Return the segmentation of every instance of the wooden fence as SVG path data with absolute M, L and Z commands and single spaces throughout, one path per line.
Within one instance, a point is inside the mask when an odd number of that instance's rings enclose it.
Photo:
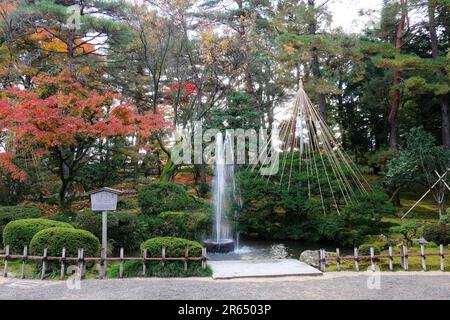
M 10 254 L 10 247 L 8 244 L 5 248 L 5 254 L 0 255 L 0 259 L 4 259 L 3 277 L 8 277 L 8 261 L 22 260 L 21 274 L 21 278 L 24 279 L 26 275 L 26 265 L 27 261 L 41 261 L 42 263 L 40 278 L 44 279 L 46 274 L 48 262 L 59 262 L 60 266 L 60 279 L 63 280 L 65 276 L 65 272 L 66 264 L 70 262 L 76 262 L 78 266 L 79 275 L 82 280 L 86 272 L 86 263 L 91 262 L 100 261 L 100 279 L 106 278 L 106 262 L 120 262 L 119 277 L 123 279 L 124 269 L 124 263 L 127 261 L 142 261 L 142 273 L 145 277 L 147 267 L 145 262 L 154 261 L 160 261 L 162 266 L 166 266 L 166 262 L 173 261 L 180 261 L 184 263 L 184 270 L 187 270 L 189 261 L 201 261 L 203 270 L 207 268 L 207 259 L 206 248 L 202 248 L 202 257 L 193 257 L 189 256 L 189 248 L 185 249 L 183 257 L 176 258 L 174 257 L 166 257 L 166 248 L 162 247 L 161 257 L 147 257 L 147 249 L 144 250 L 142 257 L 125 257 L 123 248 L 120 249 L 120 257 L 105 257 L 103 249 L 100 257 L 84 257 L 84 249 L 79 249 L 77 257 L 70 257 L 66 256 L 66 249 L 62 248 L 61 256 L 48 256 L 48 250 L 44 249 L 42 256 L 36 256 L 28 255 L 28 248 L 24 247 L 22 255 L 16 255 Z
M 445 255 L 450 256 L 450 252 L 444 252 L 444 245 L 439 245 L 439 252 L 430 252 L 426 253 L 424 245 L 421 245 L 420 249 L 420 253 L 408 253 L 408 247 L 404 246 L 400 247 L 400 253 L 393 253 L 393 249 L 390 245 L 388 249 L 388 254 L 375 255 L 373 246 L 370 249 L 370 255 L 359 255 L 359 251 L 358 248 L 354 248 L 354 256 L 341 256 L 339 249 L 336 249 L 336 255 L 327 257 L 325 249 L 320 249 L 316 262 L 322 272 L 326 272 L 327 262 L 331 261 L 336 263 L 337 272 L 341 272 L 341 263 L 344 261 L 353 261 L 356 271 L 360 272 L 360 261 L 365 260 L 370 261 L 371 270 L 376 271 L 377 260 L 382 258 L 389 259 L 389 270 L 394 272 L 394 258 L 400 257 L 400 262 L 401 268 L 405 271 L 409 271 L 409 257 L 421 257 L 422 271 L 427 271 L 426 258 L 432 256 L 440 256 L 440 271 L 445 272 Z

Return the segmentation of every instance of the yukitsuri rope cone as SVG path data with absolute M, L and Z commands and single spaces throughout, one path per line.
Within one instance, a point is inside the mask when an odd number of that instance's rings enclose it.
M 320 115 L 304 90 L 303 81 L 299 81 L 299 88 L 292 105 L 287 112 L 288 120 L 282 122 L 279 128 L 279 139 L 278 143 L 272 143 L 272 135 L 261 149 L 266 158 L 260 159 L 261 167 L 268 163 L 268 154 L 273 153 L 272 146 L 278 144 L 278 152 L 282 152 L 279 163 L 281 174 L 277 183 L 286 184 L 289 191 L 292 186 L 292 172 L 305 172 L 307 177 L 308 193 L 309 198 L 320 198 L 324 213 L 328 212 L 323 198 L 325 194 L 331 195 L 334 209 L 339 213 L 340 205 L 345 205 L 356 202 L 355 196 L 369 192 L 371 188 L 357 167 L 341 148 L 333 132 Z M 318 188 L 318 194 L 314 195 L 312 191 L 313 184 Z M 250 168 L 253 172 L 258 166 L 254 165 Z M 298 165 L 294 159 L 294 155 L 298 156 Z M 267 176 L 267 183 L 274 177 Z M 288 157 L 292 158 L 288 164 Z

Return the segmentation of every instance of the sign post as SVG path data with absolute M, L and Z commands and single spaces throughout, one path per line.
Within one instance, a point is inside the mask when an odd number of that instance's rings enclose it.
M 108 211 L 117 211 L 117 206 L 118 196 L 122 193 L 121 191 L 109 188 L 100 188 L 102 189 L 95 190 L 89 193 L 91 201 L 91 207 L 92 211 L 102 211 L 102 241 L 101 256 L 103 264 L 102 266 L 101 277 L 104 278 L 106 274 L 106 268 L 107 246 L 107 219 Z

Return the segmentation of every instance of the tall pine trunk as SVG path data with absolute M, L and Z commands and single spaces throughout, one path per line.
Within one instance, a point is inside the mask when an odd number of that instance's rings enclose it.
M 442 142 L 445 147 L 450 148 L 450 131 L 449 108 L 448 95 L 446 94 L 440 98 L 441 102 L 442 133 Z M 435 8 L 432 1 L 428 1 L 429 28 L 431 46 L 432 50 L 432 55 L 433 59 L 438 59 L 440 54 L 438 44 L 438 39 L 436 29 Z M 445 78 L 446 74 L 444 70 L 441 68 L 437 70 L 437 76 L 439 81 Z
M 313 76 L 319 81 L 322 77 L 320 69 L 320 63 L 318 53 L 318 47 L 312 47 L 311 50 L 312 59 L 311 66 Z M 317 25 L 316 16 L 315 9 L 316 11 L 315 4 L 315 0 L 308 0 L 308 7 L 310 12 L 312 16 L 308 26 L 308 33 L 311 35 L 316 35 L 317 31 Z M 324 122 L 326 123 L 328 119 L 326 104 L 326 96 L 320 92 L 317 96 L 320 115 Z
M 390 127 L 390 148 L 398 151 L 398 125 L 397 120 L 400 107 L 401 94 L 400 90 L 400 86 L 402 75 L 401 68 L 394 68 L 393 95 L 391 109 L 388 119 Z M 401 10 L 401 15 L 397 30 L 396 41 L 396 47 L 399 51 L 402 48 L 404 35 L 404 30 L 406 21 L 407 11 L 405 0 L 400 0 Z

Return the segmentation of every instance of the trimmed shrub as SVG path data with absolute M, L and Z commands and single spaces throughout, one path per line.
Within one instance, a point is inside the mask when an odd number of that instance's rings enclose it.
M 141 189 L 138 198 L 139 205 L 141 208 L 143 214 L 149 214 L 149 215 L 161 213 L 165 211 L 177 211 L 198 208 L 198 205 L 193 198 L 189 196 L 185 189 L 181 186 L 173 183 L 165 183 L 159 182 L 157 183 L 152 183 L 146 186 Z
M 201 256 L 202 252 L 202 245 L 198 242 L 180 238 L 172 237 L 159 237 L 157 238 L 150 239 L 141 244 L 141 249 L 142 253 L 147 248 L 147 257 L 160 257 L 162 253 L 162 248 L 165 247 L 166 249 L 166 257 L 172 257 L 176 258 L 183 257 L 187 247 L 189 250 L 189 256 L 193 257 L 196 256 Z
M 55 228 L 49 228 L 38 232 L 32 239 L 30 245 L 30 254 L 35 255 L 41 255 L 44 249 L 47 248 L 49 256 L 60 256 L 62 248 L 66 248 L 66 255 L 72 257 L 76 257 L 80 248 L 84 248 L 85 257 L 97 257 L 100 253 L 100 242 L 93 234 L 87 231 L 83 230 L 57 227 Z
M 423 232 L 423 237 L 428 241 L 434 242 L 439 245 L 439 244 L 443 244 L 445 245 L 450 244 L 450 225 L 443 223 L 439 223 L 435 224 L 429 224 L 424 227 Z
M 67 223 L 44 219 L 24 219 L 20 220 L 13 221 L 7 224 L 4 230 L 3 237 L 3 241 L 4 245 L 10 245 L 11 252 L 16 253 L 22 253 L 24 246 L 28 246 L 35 234 L 42 230 L 55 227 L 65 228 L 69 228 L 73 229 L 73 226 Z
M 202 211 L 197 211 L 189 212 L 185 211 L 177 212 L 164 212 L 159 215 L 163 221 L 163 225 L 162 227 L 166 236 L 185 238 L 191 240 L 198 240 L 202 238 L 206 235 L 210 234 L 210 231 L 212 223 L 212 217 L 210 212 L 206 210 Z
M 22 219 L 37 218 L 41 217 L 41 210 L 37 208 L 18 206 L 8 206 L 6 207 L 0 207 L 0 235 L 3 234 L 4 227 L 10 222 L 16 220 Z
M 138 250 L 141 243 L 148 238 L 145 232 L 145 226 L 139 220 L 137 216 L 125 211 L 108 214 L 108 241 L 113 248 L 114 251 L 118 251 L 122 247 L 127 251 Z M 102 236 L 102 214 L 88 210 L 78 212 L 74 224 L 76 228 L 85 230 L 90 232 L 100 239 Z
M 375 241 L 377 242 L 365 243 L 359 246 L 359 254 L 365 256 L 369 256 L 370 254 L 370 248 L 373 247 L 374 249 L 374 254 L 377 255 L 381 253 L 382 251 L 386 250 L 389 246 L 388 242 L 386 241 Z
M 450 224 L 450 208 L 448 209 L 447 210 L 447 215 L 443 215 L 440 220 L 440 222 L 448 224 Z

